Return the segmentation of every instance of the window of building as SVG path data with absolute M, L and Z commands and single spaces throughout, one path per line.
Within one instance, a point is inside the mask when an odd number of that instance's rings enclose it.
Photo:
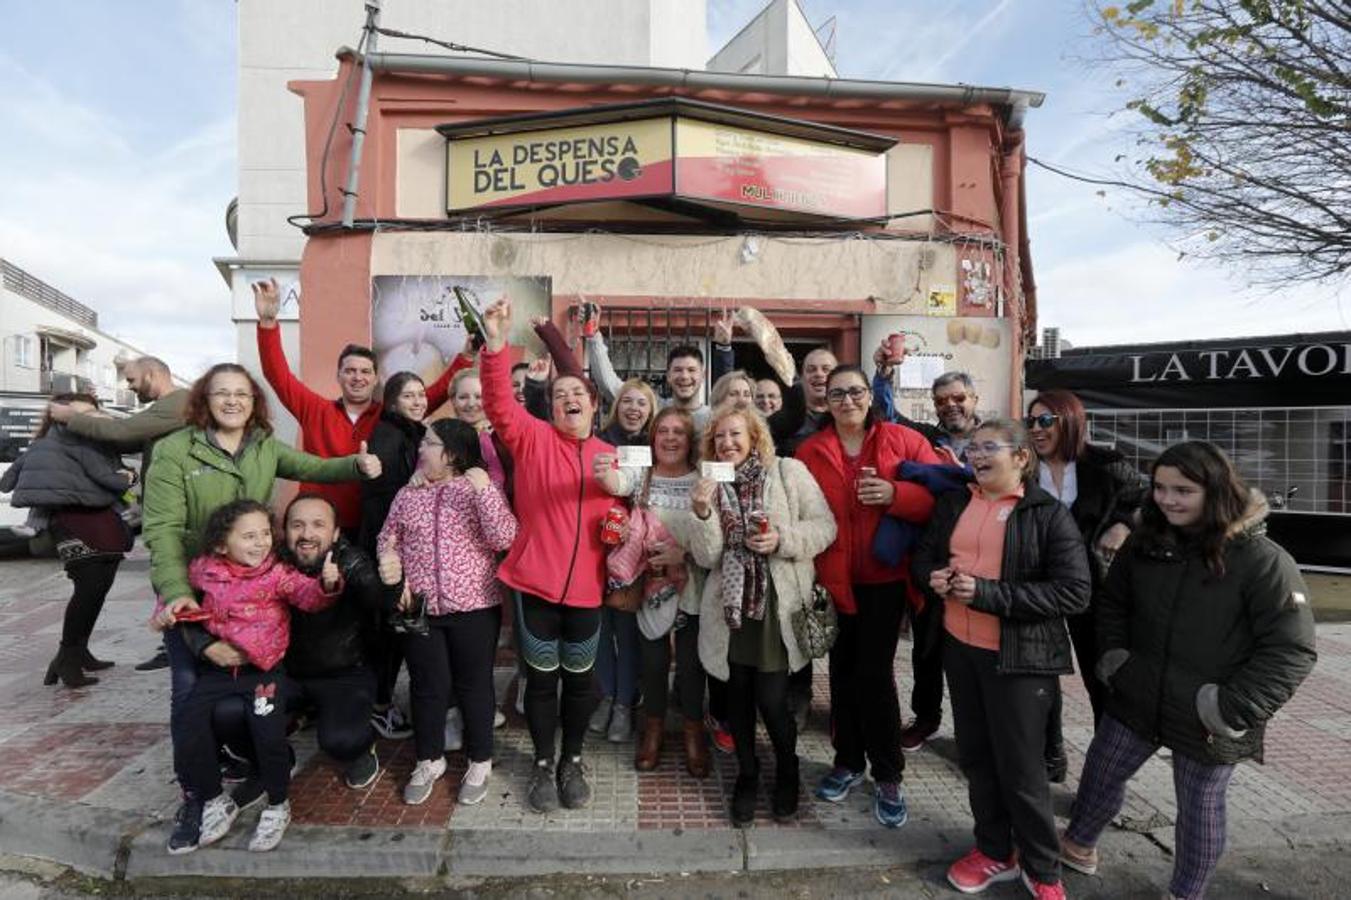
M 32 337 L 27 335 L 12 335 L 13 357 L 16 366 L 27 368 L 36 368 L 35 343 Z
M 1267 495 L 1274 510 L 1315 513 L 1351 514 L 1351 407 L 1315 407 L 1286 409 L 1258 408 L 1163 410 L 1089 410 L 1090 441 L 1114 447 L 1142 471 L 1147 471 L 1162 450 L 1179 439 L 1204 440 L 1215 444 L 1231 457 L 1244 480 Z

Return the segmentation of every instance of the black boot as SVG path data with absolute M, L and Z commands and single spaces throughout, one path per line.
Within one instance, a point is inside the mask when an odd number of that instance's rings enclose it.
M 758 771 L 740 772 L 735 780 L 731 807 L 731 816 L 733 827 L 744 828 L 753 823 L 754 818 L 758 786 Z
M 796 815 L 799 805 L 800 782 L 798 757 L 794 755 L 789 759 L 782 760 L 777 763 L 771 804 L 772 812 L 776 820 L 790 819 Z
M 79 646 L 80 664 L 85 671 L 99 671 L 111 668 L 115 666 L 114 661 L 101 660 L 94 656 L 89 650 L 86 643 Z
M 78 688 L 98 683 L 99 679 L 85 675 L 81 667 L 78 647 L 61 646 L 56 656 L 50 664 L 44 678 L 44 685 L 53 685 L 59 679 L 67 688 Z
M 1056 746 L 1048 746 L 1045 755 L 1045 766 L 1049 783 L 1061 784 L 1066 781 L 1068 770 L 1068 760 L 1064 745 L 1060 744 Z

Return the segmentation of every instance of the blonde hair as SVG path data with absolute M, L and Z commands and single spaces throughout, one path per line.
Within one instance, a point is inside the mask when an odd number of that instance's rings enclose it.
M 602 430 L 608 429 L 616 422 L 620 402 L 624 395 L 631 390 L 636 390 L 648 399 L 650 412 L 640 431 L 647 429 L 651 426 L 659 409 L 658 400 L 652 388 L 644 379 L 635 377 L 623 382 L 615 394 L 615 398 L 602 424 Z
M 469 378 L 480 379 L 479 370 L 476 368 L 468 368 L 457 372 L 453 377 L 450 386 L 449 397 L 453 399 L 463 381 Z
M 750 389 L 751 398 L 749 402 L 752 406 L 756 387 L 755 381 L 745 370 L 737 369 L 728 372 L 718 378 L 714 384 L 710 393 L 710 406 L 715 407 L 721 406 L 725 402 L 734 382 L 738 380 L 743 381 Z
M 725 420 L 733 416 L 740 416 L 745 423 L 753 452 L 758 453 L 761 463 L 768 466 L 775 457 L 774 444 L 767 424 L 762 416 L 754 408 L 742 409 L 726 403 L 714 409 L 704 429 L 701 442 L 701 451 L 703 460 L 717 460 L 714 435 L 719 425 Z

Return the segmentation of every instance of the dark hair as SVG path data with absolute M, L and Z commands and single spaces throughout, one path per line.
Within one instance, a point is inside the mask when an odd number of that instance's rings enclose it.
M 415 381 L 425 386 L 423 379 L 415 373 L 406 371 L 400 371 L 389 378 L 384 387 L 382 399 L 382 405 L 385 410 L 403 415 L 396 410 L 396 404 L 400 394 L 408 382 Z
M 335 526 L 337 524 L 338 512 L 337 507 L 331 499 L 319 493 L 307 490 L 296 495 L 285 508 L 282 518 L 283 525 L 288 522 L 291 511 L 298 503 L 308 501 L 318 501 L 327 505 L 333 514 Z
M 1027 452 L 1027 459 L 1024 464 L 1021 474 L 1024 484 L 1032 484 L 1036 480 L 1037 474 L 1038 459 L 1031 445 L 1027 428 L 1024 424 L 1012 419 L 993 419 L 982 421 L 972 434 L 987 430 L 998 431 L 1011 446 L 1011 452 L 1022 450 Z
M 485 464 L 482 454 L 479 433 L 473 426 L 461 420 L 452 418 L 442 418 L 431 423 L 428 427 L 443 443 L 443 448 L 452 469 L 460 474 L 472 468 L 484 468 Z
M 972 377 L 964 371 L 954 370 L 942 373 L 932 381 L 931 392 L 935 392 L 941 388 L 951 384 L 960 382 L 966 390 L 974 393 L 975 387 Z
M 203 531 L 201 546 L 204 553 L 216 553 L 224 544 L 231 530 L 239 519 L 245 515 L 253 513 L 261 513 L 268 517 L 271 524 L 272 510 L 266 505 L 254 499 L 241 499 L 226 504 L 216 509 L 209 517 Z M 273 539 L 274 549 L 277 536 L 274 529 Z
M 666 367 L 669 368 L 674 360 L 680 358 L 695 358 L 702 367 L 706 363 L 702 350 L 697 346 L 690 344 L 679 344 L 671 348 L 668 353 Z
M 519 371 L 529 371 L 529 363 L 522 361 L 523 362 L 518 362 L 513 365 L 510 370 L 510 374 L 514 376 L 515 373 Z
M 97 408 L 101 407 L 97 397 L 91 394 L 80 392 L 67 392 L 53 395 L 50 399 L 51 404 L 67 405 L 73 402 L 81 402 L 90 404 Z M 44 412 L 37 429 L 33 436 L 35 440 L 46 435 L 53 424 L 53 420 L 48 412 Z
M 1056 452 L 1063 461 L 1074 461 L 1082 454 L 1087 441 L 1087 429 L 1086 414 L 1082 403 L 1077 396 L 1068 390 L 1054 389 L 1039 393 L 1028 405 L 1029 415 L 1033 405 L 1041 405 L 1058 417 L 1060 434 Z
M 867 375 L 860 366 L 853 364 L 841 364 L 832 369 L 827 378 L 827 392 L 830 385 L 838 376 L 851 374 L 856 375 L 863 381 L 865 387 L 871 392 L 871 385 Z M 870 402 L 864 419 L 864 428 L 869 429 L 878 422 L 879 418 L 875 405 Z M 834 417 L 832 412 L 832 422 Z
M 700 455 L 699 436 L 693 416 L 688 410 L 674 406 L 668 406 L 659 410 L 651 420 L 649 426 L 650 439 L 649 443 L 655 452 L 656 434 L 657 427 L 664 419 L 675 418 L 679 420 L 685 429 L 688 438 L 687 461 L 692 470 L 697 468 Z
M 1151 482 L 1160 467 L 1176 468 L 1184 478 L 1200 486 L 1204 492 L 1201 515 L 1195 535 L 1208 568 L 1218 577 L 1224 574 L 1224 546 L 1234 526 L 1242 519 L 1248 508 L 1251 493 L 1228 457 L 1215 445 L 1202 441 L 1187 441 L 1169 446 L 1151 466 Z M 1151 488 L 1142 505 L 1139 534 L 1142 545 L 1147 547 L 1170 541 L 1177 534 L 1156 503 Z
M 553 389 L 558 382 L 565 379 L 573 379 L 581 382 L 588 394 L 594 407 L 598 405 L 598 391 L 594 381 L 582 375 L 567 373 L 560 373 L 548 382 L 546 389 L 546 396 L 552 405 Z M 617 405 L 618 396 L 614 399 Z
M 343 347 L 338 356 L 338 368 L 341 369 L 344 360 L 351 356 L 355 356 L 367 359 L 371 362 L 374 371 L 378 372 L 378 361 L 376 356 L 372 349 L 365 346 L 350 343 Z
M 146 355 L 131 360 L 125 365 L 134 366 L 139 369 L 156 372 L 168 376 L 171 374 L 168 366 L 164 361 L 157 357 Z
M 258 383 L 247 369 L 235 363 L 221 363 L 213 366 L 193 384 L 190 389 L 184 415 L 186 424 L 204 430 L 210 429 L 213 423 L 208 398 L 211 381 L 219 374 L 238 374 L 247 379 L 253 396 L 253 409 L 245 430 L 255 428 L 270 434 L 272 430 L 267 400 Z

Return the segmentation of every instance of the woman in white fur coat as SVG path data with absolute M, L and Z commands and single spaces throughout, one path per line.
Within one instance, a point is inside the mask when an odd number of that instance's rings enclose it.
M 777 459 L 765 421 L 753 411 L 726 406 L 715 410 L 703 435 L 703 459 L 733 464 L 736 480 L 724 484 L 701 478 L 691 493 L 691 506 L 696 519 L 689 549 L 697 564 L 709 570 L 701 602 L 699 656 L 709 674 L 728 683 L 728 707 L 739 767 L 731 807 L 732 824 L 742 828 L 754 820 L 759 768 L 755 752 L 756 711 L 763 718 L 773 746 L 777 766 L 770 807 L 776 819 L 790 819 L 798 811 L 799 777 L 795 723 L 788 704 L 788 675 L 810 663 L 795 639 L 791 623 L 794 614 L 810 599 L 815 576 L 813 559 L 836 539 L 836 523 L 822 492 L 804 465 L 795 459 Z

